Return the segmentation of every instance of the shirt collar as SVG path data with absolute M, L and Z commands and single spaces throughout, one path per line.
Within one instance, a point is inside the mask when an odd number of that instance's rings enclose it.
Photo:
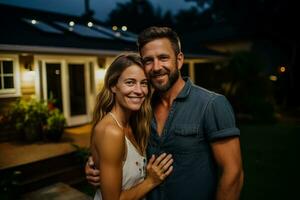
M 188 77 L 183 77 L 183 79 L 185 82 L 185 84 L 181 91 L 180 91 L 178 95 L 175 99 L 175 100 L 178 99 L 182 99 L 186 98 L 189 94 L 193 83 L 192 82 Z M 156 104 L 155 103 L 159 97 L 155 91 L 152 97 L 152 104 Z
M 182 99 L 186 98 L 189 94 L 191 89 L 192 84 L 191 80 L 187 77 L 183 77 L 183 79 L 185 82 L 185 84 L 183 88 L 180 92 L 176 98 L 177 99 Z

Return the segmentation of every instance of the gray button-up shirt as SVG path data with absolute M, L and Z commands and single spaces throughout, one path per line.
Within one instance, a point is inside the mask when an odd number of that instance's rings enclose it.
M 173 171 L 169 177 L 160 185 L 156 188 L 147 196 L 147 200 L 209 200 L 214 199 L 217 183 L 217 168 L 210 147 L 210 142 L 230 136 L 239 136 L 240 132 L 238 128 L 236 128 L 234 114 L 231 106 L 224 96 L 194 85 L 188 78 L 184 87 L 172 104 L 170 111 L 162 132 L 160 137 L 157 132 L 157 127 L 155 119 L 152 120 L 151 129 L 151 134 L 147 151 L 148 157 L 154 154 L 158 155 L 164 152 L 171 153 L 174 159 L 173 167 Z

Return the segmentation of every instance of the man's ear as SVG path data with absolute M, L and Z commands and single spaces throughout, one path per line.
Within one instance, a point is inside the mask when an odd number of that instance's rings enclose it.
M 184 61 L 184 55 L 181 51 L 177 56 L 178 69 L 180 70 L 182 68 Z

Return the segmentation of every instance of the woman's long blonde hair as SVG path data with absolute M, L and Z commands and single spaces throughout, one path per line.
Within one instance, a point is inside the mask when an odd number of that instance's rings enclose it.
M 141 58 L 137 53 L 126 53 L 118 56 L 108 68 L 104 80 L 104 85 L 101 90 L 97 96 L 96 103 L 94 110 L 92 124 L 92 133 L 91 137 L 93 137 L 94 129 L 96 125 L 105 115 L 111 111 L 115 103 L 115 98 L 111 88 L 117 84 L 119 78 L 124 70 L 132 65 L 136 65 L 140 67 L 144 70 L 142 63 Z M 131 127 L 137 143 L 142 152 L 145 153 L 150 133 L 150 125 L 152 117 L 152 112 L 150 102 L 151 90 L 150 86 L 148 86 L 148 94 L 145 99 L 139 110 L 135 112 L 131 115 L 129 123 Z

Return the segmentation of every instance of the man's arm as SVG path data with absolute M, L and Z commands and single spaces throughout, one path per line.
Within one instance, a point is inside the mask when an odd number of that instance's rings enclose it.
M 216 196 L 216 200 L 238 200 L 240 195 L 241 189 L 242 189 L 244 176 L 243 172 L 241 154 L 239 137 L 231 137 L 215 141 L 211 143 L 212 150 L 216 161 L 221 170 L 221 173 L 218 185 Z

